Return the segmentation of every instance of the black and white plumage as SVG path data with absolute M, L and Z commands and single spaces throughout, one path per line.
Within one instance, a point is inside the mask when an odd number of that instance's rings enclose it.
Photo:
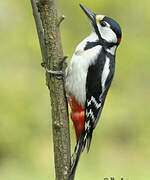
M 116 50 L 120 42 L 121 38 L 121 29 L 118 23 L 112 19 L 106 16 L 102 15 L 97 15 L 92 12 L 84 6 L 80 5 L 83 10 L 89 18 L 91 23 L 92 30 L 91 34 L 78 45 L 72 58 L 68 70 L 66 78 L 66 91 L 68 96 L 73 96 L 82 107 L 83 107 L 85 116 L 84 117 L 84 128 L 76 145 L 73 156 L 72 165 L 72 170 L 70 180 L 74 179 L 75 172 L 79 158 L 84 148 L 87 142 L 87 153 L 90 147 L 92 136 L 93 131 L 95 128 L 100 117 L 105 100 L 108 91 L 112 81 L 114 75 L 115 69 L 115 60 Z

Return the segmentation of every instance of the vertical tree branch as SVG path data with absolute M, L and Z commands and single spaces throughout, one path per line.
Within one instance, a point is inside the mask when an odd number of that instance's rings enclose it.
M 33 8 L 33 14 L 35 21 L 37 32 L 39 40 L 40 48 L 41 48 L 41 52 L 43 60 L 44 63 L 47 57 L 45 46 L 44 39 L 44 33 L 41 20 L 40 18 L 40 14 L 39 14 L 37 6 L 35 0 L 31 0 L 32 10 Z
M 54 149 L 55 168 L 56 176 L 56 180 L 67 180 L 69 175 L 70 165 L 70 145 L 69 126 L 68 113 L 67 104 L 65 96 L 64 85 L 64 78 L 58 78 L 56 75 L 46 72 L 46 82 L 48 87 L 50 91 L 51 102 L 52 112 L 52 121 Z M 37 0 L 35 3 L 35 0 L 30 0 L 32 5 L 33 13 L 35 20 L 39 39 L 42 53 L 43 60 L 47 68 L 54 71 L 58 71 L 62 70 L 63 56 L 63 52 L 61 42 L 59 29 L 59 25 L 63 18 L 57 18 L 57 13 L 55 5 L 54 0 Z

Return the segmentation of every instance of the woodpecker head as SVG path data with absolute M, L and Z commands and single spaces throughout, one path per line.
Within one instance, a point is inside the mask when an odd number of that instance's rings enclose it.
M 110 47 L 114 46 L 114 45 L 118 46 L 120 43 L 121 39 L 121 35 L 122 35 L 120 26 L 117 22 L 110 18 L 106 16 L 102 15 L 97 15 L 82 5 L 80 3 L 80 6 L 83 10 L 90 20 L 92 27 L 92 31 L 94 31 L 97 35 L 99 39 L 99 40 L 102 44 L 107 46 Z

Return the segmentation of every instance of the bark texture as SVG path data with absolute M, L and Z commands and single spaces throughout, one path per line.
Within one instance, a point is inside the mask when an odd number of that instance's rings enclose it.
M 70 165 L 71 160 L 70 155 L 70 145 L 69 126 L 68 109 L 66 100 L 65 96 L 64 83 L 64 79 L 57 75 L 46 72 L 46 83 L 50 91 L 50 95 L 52 112 L 52 121 L 54 152 L 55 166 L 56 180 L 67 180 L 69 175 Z M 64 61 L 63 53 L 60 36 L 59 26 L 64 17 L 58 18 L 57 15 L 57 11 L 55 5 L 54 0 L 40 0 L 36 1 L 34 0 L 30 0 L 32 7 L 37 29 L 44 65 L 46 68 L 55 71 L 61 71 L 63 66 L 63 59 Z

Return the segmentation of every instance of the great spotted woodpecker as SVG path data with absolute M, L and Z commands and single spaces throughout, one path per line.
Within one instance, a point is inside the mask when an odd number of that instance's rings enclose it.
M 81 154 L 84 149 L 86 142 L 87 144 L 87 153 L 90 147 L 92 136 L 93 131 L 95 128 L 100 117 L 102 111 L 106 96 L 112 81 L 114 75 L 115 69 L 115 57 L 117 48 L 120 43 L 121 37 L 121 29 L 118 23 L 112 19 L 106 16 L 102 15 L 97 15 L 92 12 L 88 9 L 82 5 L 80 5 L 83 10 L 90 20 L 92 29 L 91 34 L 86 38 L 78 45 L 72 58 L 69 66 L 66 78 L 65 85 L 66 90 L 67 94 L 67 98 L 70 105 L 72 111 L 71 116 L 75 129 L 77 141 L 73 156 L 71 173 L 70 180 L 74 179 L 74 177 L 78 161 Z

